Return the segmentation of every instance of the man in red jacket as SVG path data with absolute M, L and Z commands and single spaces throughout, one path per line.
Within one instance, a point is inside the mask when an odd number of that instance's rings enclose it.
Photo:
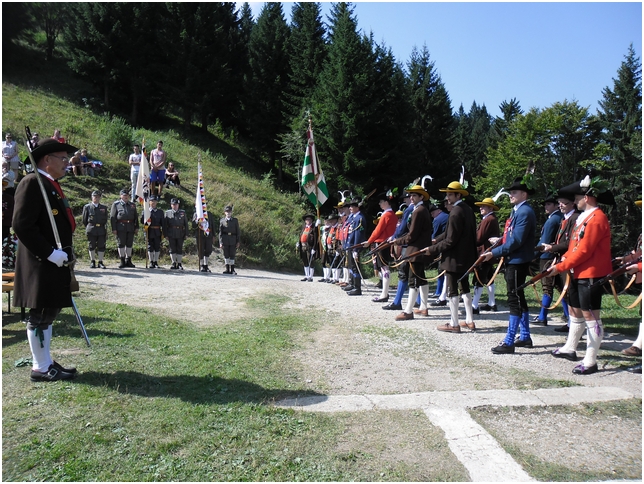
M 598 203 L 614 204 L 613 194 L 607 189 L 607 182 L 587 176 L 582 180 L 574 183 L 561 190 L 575 195 L 575 203 L 582 212 L 577 219 L 572 230 L 570 245 L 561 262 L 550 268 L 550 277 L 570 269 L 573 278 L 569 287 L 570 307 L 570 327 L 566 344 L 551 353 L 554 357 L 567 359 L 573 361 L 577 360 L 576 349 L 583 332 L 587 328 L 587 349 L 583 362 L 573 369 L 573 373 L 583 375 L 591 374 L 598 371 L 596 360 L 604 332 L 600 314 L 603 289 L 600 285 L 592 286 L 595 281 L 612 272 L 611 255 L 611 236 L 609 222 L 603 211 L 598 207 Z

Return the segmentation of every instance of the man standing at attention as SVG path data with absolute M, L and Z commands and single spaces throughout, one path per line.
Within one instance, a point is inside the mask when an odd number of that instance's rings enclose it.
M 563 188 L 562 191 L 574 194 L 577 207 L 582 211 L 575 222 L 569 247 L 559 263 L 550 269 L 550 275 L 554 276 L 570 269 L 572 277 L 569 290 L 570 327 L 566 344 L 552 352 L 553 357 L 576 361 L 576 348 L 585 329 L 587 334 L 587 347 L 584 360 L 571 371 L 576 374 L 585 375 L 597 372 L 597 353 L 604 335 L 604 331 L 600 313 L 603 290 L 602 284 L 593 286 L 593 282 L 612 272 L 611 253 L 611 235 L 609 222 L 605 214 L 598 206 L 598 202 L 610 204 L 614 204 L 613 194 L 607 189 L 607 182 L 587 176 L 583 179 Z
M 155 187 L 158 183 L 158 192 L 157 194 L 160 198 L 165 179 L 165 165 L 167 156 L 165 151 L 163 151 L 163 143 L 160 139 L 157 144 L 157 148 L 151 151 L 150 156 L 150 181 L 151 189 L 150 193 L 153 194 L 155 190 Z
M 468 277 L 460 278 L 477 259 L 476 240 L 476 220 L 473 210 L 462 200 L 469 194 L 459 182 L 454 181 L 445 188 L 438 191 L 446 193 L 447 202 L 453 207 L 449 214 L 447 226 L 445 232 L 432 241 L 432 245 L 425 250 L 428 255 L 435 257 L 439 254 L 443 254 L 440 268 L 445 271 L 445 284 L 447 288 L 447 299 L 449 303 L 451 318 L 450 323 L 438 326 L 437 330 L 445 332 L 459 333 L 461 329 L 458 312 L 459 300 L 459 286 L 463 298 L 467 320 L 461 326 L 475 331 L 475 325 L 473 321 L 472 299 Z M 421 299 L 421 308 L 423 303 Z
M 235 263 L 236 251 L 240 245 L 240 229 L 238 219 L 233 216 L 233 205 L 227 205 L 224 210 L 224 217 L 220 219 L 219 234 L 219 238 L 220 248 L 223 250 L 226 270 L 222 273 L 236 275 L 235 268 Z
M 73 306 L 70 287 L 71 271 L 65 264 L 73 258 L 72 237 L 76 224 L 70 206 L 57 180 L 65 175 L 69 161 L 68 153 L 77 151 L 76 147 L 47 138 L 31 148 L 37 172 L 28 174 L 19 184 L 15 194 L 15 204 L 13 220 L 13 228 L 20 241 L 20 248 L 17 253 L 15 274 L 14 307 L 30 307 L 27 319 L 27 337 L 31 351 L 33 363 L 30 377 L 33 382 L 45 382 L 73 379 L 76 368 L 66 369 L 52 359 L 50 352 L 52 337 L 52 323 L 63 308 Z M 51 215 L 60 239 L 60 243 L 64 250 L 58 250 Z M 41 177 L 45 190 L 41 191 L 37 177 Z M 46 195 L 50 208 L 45 204 Z
M 106 247 L 107 223 L 109 218 L 107 206 L 100 203 L 102 195 L 101 190 L 94 190 L 91 195 L 91 203 L 86 204 L 83 209 L 82 218 L 83 224 L 86 228 L 86 234 L 88 241 L 89 255 L 91 263 L 89 268 L 97 268 L 96 261 L 94 254 L 96 250 L 98 258 L 98 267 L 105 269 L 106 267 L 103 262 L 103 259 Z
M 171 198 L 171 210 L 167 210 L 165 213 L 163 232 L 168 239 L 169 243 L 169 250 L 172 263 L 171 269 L 175 269 L 183 270 L 182 261 L 183 249 L 183 245 L 188 233 L 188 221 L 185 211 L 179 209 L 179 198 Z
M 527 185 L 532 183 L 532 175 L 527 175 L 522 178 L 518 177 L 509 188 L 510 196 L 510 201 L 513 206 L 510 222 L 507 226 L 504 243 L 490 251 L 484 252 L 485 262 L 494 258 L 504 257 L 506 261 L 505 278 L 507 286 L 507 297 L 510 314 L 509 319 L 509 324 L 505 339 L 490 351 L 496 354 L 507 354 L 515 352 L 515 346 L 532 348 L 533 344 L 530 336 L 529 321 L 529 311 L 523 290 L 517 290 L 525 281 L 528 274 L 529 266 L 534 254 L 536 226 L 536 217 L 534 211 L 526 202 L 530 193 L 534 193 L 534 189 Z M 515 342 L 515 334 L 520 327 L 520 337 Z
M 134 237 L 138 229 L 138 222 L 136 205 L 129 201 L 129 191 L 125 188 L 120 191 L 120 199 L 114 202 L 111 208 L 110 216 L 112 231 L 117 238 L 118 253 L 121 260 L 120 268 L 128 267 L 133 268 L 135 267 L 131 260 Z
M 133 200 L 136 200 L 136 188 L 140 167 L 142 156 L 139 145 L 135 144 L 133 148 L 134 153 L 130 154 L 129 157 L 128 162 L 131 168 L 131 181 L 132 187 L 131 191 Z

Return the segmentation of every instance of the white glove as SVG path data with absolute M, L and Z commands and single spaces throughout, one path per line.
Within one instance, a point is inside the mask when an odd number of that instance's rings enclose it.
M 352 255 L 355 260 L 358 260 L 359 254 L 357 251 L 353 251 Z
M 335 255 L 339 257 L 341 255 L 339 251 L 335 251 Z
M 315 249 L 311 249 L 311 255 L 314 255 L 315 253 Z
M 319 219 L 317 219 L 315 225 L 317 227 L 321 224 L 321 220 Z
M 51 262 L 55 264 L 56 266 L 61 267 L 65 264 L 64 263 L 68 261 L 68 255 L 62 250 L 58 249 L 54 249 L 52 253 L 49 255 L 47 259 Z
M 300 243 L 298 243 L 300 242 L 296 243 L 296 249 L 300 249 Z

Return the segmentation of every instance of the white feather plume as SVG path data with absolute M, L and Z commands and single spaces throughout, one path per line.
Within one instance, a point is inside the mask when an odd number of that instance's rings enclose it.
M 427 186 L 425 185 L 425 181 L 428 180 L 431 182 L 433 181 L 433 177 L 430 176 L 430 175 L 426 175 L 422 177 L 420 184 L 420 186 L 424 188 L 425 189 L 427 189 Z
M 465 168 L 462 164 L 462 167 L 459 182 L 462 186 L 464 183 Z
M 502 195 L 507 195 L 509 198 L 510 194 L 506 191 L 504 191 L 504 187 L 502 187 L 497 193 L 496 195 L 492 197 L 492 199 L 495 203 Z

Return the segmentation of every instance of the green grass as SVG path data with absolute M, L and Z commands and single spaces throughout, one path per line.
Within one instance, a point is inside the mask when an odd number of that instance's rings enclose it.
M 18 481 L 305 481 L 444 480 L 452 476 L 459 481 L 466 476 L 446 445 L 432 445 L 441 434 L 422 418 L 431 439 L 423 451 L 444 464 L 432 470 L 411 458 L 402 460 L 382 449 L 387 443 L 363 438 L 364 415 L 305 413 L 271 407 L 271 402 L 288 396 L 316 394 L 306 388 L 300 365 L 291 355 L 297 348 L 298 335 L 316 330 L 318 322 L 296 312 L 285 312 L 280 309 L 287 298 L 264 297 L 247 300 L 248 308 L 260 316 L 201 328 L 144 310 L 79 298 L 78 304 L 93 345 L 91 349 L 85 347 L 71 312 L 65 309 L 55 324 L 52 348 L 58 362 L 77 365 L 82 373 L 73 381 L 38 385 L 28 381 L 29 365 L 16 367 L 16 361 L 30 356 L 24 328 L 16 313 L 3 317 L 3 479 Z M 385 412 L 378 417 L 381 425 L 400 426 L 408 418 Z M 403 441 L 408 433 L 418 432 L 419 422 L 400 432 Z M 456 473 L 444 470 L 445 462 L 456 467 Z

